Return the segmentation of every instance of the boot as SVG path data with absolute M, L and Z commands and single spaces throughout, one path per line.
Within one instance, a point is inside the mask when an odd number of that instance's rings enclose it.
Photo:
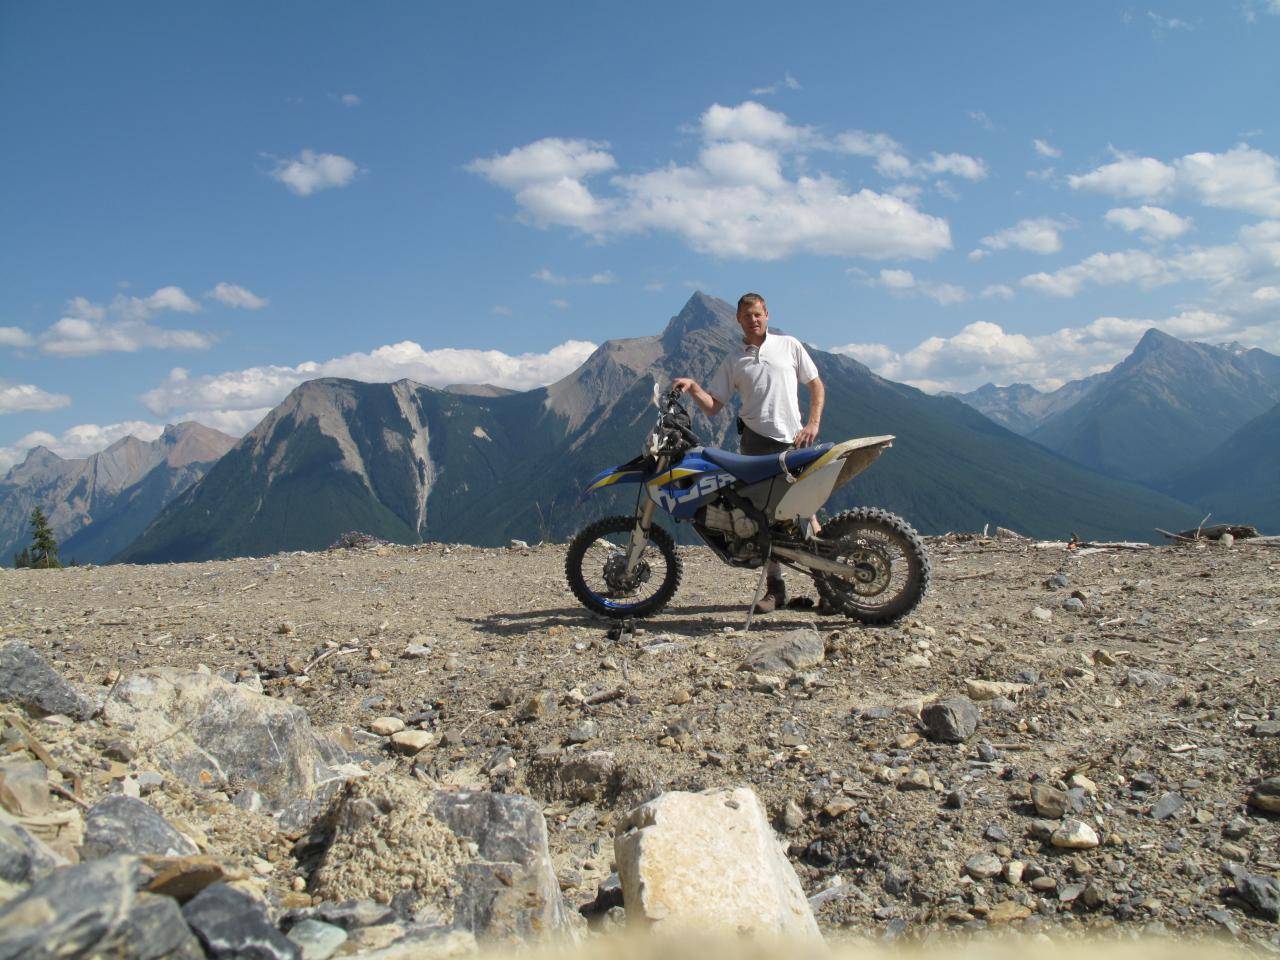
M 766 582 L 766 594 L 755 604 L 755 613 L 770 613 L 784 606 L 787 600 L 785 581 L 780 577 L 770 576 Z

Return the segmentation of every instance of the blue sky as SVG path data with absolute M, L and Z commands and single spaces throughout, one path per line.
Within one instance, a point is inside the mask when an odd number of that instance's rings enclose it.
M 731 300 L 749 288 L 767 295 L 774 323 L 824 348 L 842 348 L 888 376 L 934 390 L 1027 380 L 1045 387 L 1115 364 L 1148 325 L 1209 342 L 1237 339 L 1280 352 L 1280 0 L 1197 3 L 1152 4 L 860 3 L 538 4 L 6 4 L 0 7 L 0 402 L 0 470 L 40 442 L 67 456 L 86 454 L 129 432 L 153 437 L 165 422 L 191 418 L 241 434 L 301 380 L 322 374 L 443 383 L 482 380 L 525 388 L 559 378 L 604 339 L 656 333 L 696 288 Z

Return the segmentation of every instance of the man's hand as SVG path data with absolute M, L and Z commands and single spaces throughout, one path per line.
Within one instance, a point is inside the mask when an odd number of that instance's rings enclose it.
M 819 424 L 815 422 L 811 422 L 803 427 L 794 438 L 793 445 L 798 448 L 804 448 L 810 446 L 816 441 L 819 430 Z
M 672 386 L 684 393 L 688 394 L 707 416 L 714 416 L 723 408 L 723 404 L 704 390 L 694 379 L 685 377 L 680 377 L 672 379 Z

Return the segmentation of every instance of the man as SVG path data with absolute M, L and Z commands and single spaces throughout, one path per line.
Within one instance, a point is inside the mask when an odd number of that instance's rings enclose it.
M 739 451 L 745 455 L 769 455 L 794 447 L 807 447 L 816 441 L 826 394 L 817 369 L 803 345 L 792 336 L 768 332 L 769 314 L 763 296 L 748 292 L 738 301 L 737 318 L 743 334 L 742 345 L 723 360 L 706 390 L 691 378 L 675 378 L 672 385 L 689 395 L 709 417 L 718 414 L 737 391 L 741 397 Z M 767 575 L 766 595 L 756 604 L 756 612 L 768 613 L 782 606 L 787 599 L 781 566 L 772 560 Z M 802 423 L 798 398 L 798 383 L 808 386 L 810 398 L 808 423 Z

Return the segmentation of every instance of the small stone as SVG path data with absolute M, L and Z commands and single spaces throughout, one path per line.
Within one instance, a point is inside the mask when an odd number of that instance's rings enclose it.
M 1229 860 L 1239 863 L 1244 863 L 1248 861 L 1250 856 L 1250 851 L 1245 847 L 1229 841 L 1223 843 L 1219 848 L 1219 852 Z
M 548 691 L 541 691 L 527 699 L 519 711 L 519 719 L 528 721 L 540 719 L 549 715 L 554 712 L 556 705 L 556 697 Z
M 1058 572 L 1044 581 L 1044 586 L 1050 589 L 1065 589 L 1071 584 L 1066 574 L 1062 572 Z
M 599 732 L 598 725 L 595 720 L 587 718 L 570 729 L 566 736 L 566 742 L 573 744 L 584 744 L 597 737 Z
M 1094 883 L 1090 883 L 1086 885 L 1081 897 L 1082 901 L 1086 907 L 1091 910 L 1095 910 L 1106 903 L 1107 898 L 1105 893 L 1101 887 Z
M 348 939 L 348 933 L 342 928 L 308 917 L 293 926 L 287 935 L 288 939 L 297 945 L 301 951 L 302 960 L 327 960 L 337 952 Z
M 418 730 L 406 730 L 393 734 L 390 738 L 391 745 L 396 752 L 410 756 L 415 755 L 430 746 L 434 745 L 438 739 L 438 735 L 432 731 Z
M 1270 876 L 1252 875 L 1242 870 L 1235 875 L 1236 892 L 1258 914 L 1271 921 L 1280 921 L 1280 880 Z
M 1002 872 L 1002 876 L 1005 881 L 1010 884 L 1015 885 L 1020 883 L 1024 873 L 1025 865 L 1022 861 L 1016 860 L 1011 860 L 1004 864 Z
M 111 795 L 97 802 L 88 810 L 85 820 L 85 836 L 81 846 L 81 856 L 88 861 L 117 853 L 164 856 L 190 856 L 200 853 L 195 844 L 176 829 L 157 811 L 144 801 L 121 795 Z
M 1223 829 L 1223 835 L 1230 839 L 1240 839 L 1245 837 L 1252 833 L 1253 829 L 1252 825 L 1242 817 L 1234 817 Z
M 788 832 L 793 832 L 799 829 L 804 823 L 804 813 L 798 804 L 793 800 L 788 800 L 784 806 L 782 816 L 782 821 L 784 829 Z
M 1249 796 L 1248 802 L 1250 806 L 1256 809 L 1272 813 L 1280 813 L 1280 777 L 1270 777 L 1254 787 Z
M 1016 901 L 1008 900 L 996 904 L 987 912 L 986 921 L 990 924 L 1003 924 L 1029 917 L 1031 913 L 1031 908 Z
M 1043 784 L 1037 784 L 1031 788 L 1031 798 L 1037 812 L 1042 817 L 1054 819 L 1060 819 L 1067 813 L 1071 806 L 1070 798 L 1067 793 L 1053 787 Z
M 1048 876 L 1040 876 L 1030 882 L 1030 886 L 1034 891 L 1042 893 L 1051 891 L 1056 889 L 1057 885 L 1057 881 L 1054 877 Z
M 275 629 L 275 634 L 287 636 L 293 634 L 297 631 L 295 626 L 292 622 L 284 621 L 278 624 Z
M 1097 833 L 1090 825 L 1080 820 L 1072 818 L 1064 821 L 1051 835 L 1050 841 L 1053 846 L 1066 849 L 1089 849 L 1096 848 L 1100 843 Z
M 15 815 L 25 817 L 39 817 L 49 812 L 51 804 L 48 774 L 43 763 L 34 760 L 0 765 L 0 805 Z
M 932 662 L 928 657 L 918 653 L 912 653 L 905 657 L 902 661 L 904 667 L 912 669 L 928 668 Z
M 946 742 L 963 742 L 973 735 L 977 727 L 980 715 L 977 707 L 967 697 L 958 697 L 928 705 L 921 712 L 920 716 L 926 732 L 930 739 Z
M 1280 720 L 1270 720 L 1255 722 L 1251 728 L 1251 732 L 1254 736 L 1265 737 L 1271 737 L 1280 736 Z
M 1060 902 L 1069 903 L 1073 902 L 1082 895 L 1085 889 L 1085 884 L 1077 883 L 1064 885 L 1058 892 L 1058 897 Z
M 402 719 L 395 717 L 386 716 L 377 718 L 370 724 L 369 729 L 374 733 L 380 736 L 388 737 L 404 730 L 406 725 Z
M 519 539 L 511 539 L 510 544 L 510 549 L 515 550 L 529 550 L 529 545 L 526 541 Z
M 740 665 L 739 669 L 760 673 L 786 673 L 803 670 L 821 664 L 825 658 L 825 642 L 812 626 L 795 629 L 760 644 L 751 650 Z
M 987 852 L 980 852 L 973 855 L 966 860 L 964 866 L 966 873 L 973 878 L 981 880 L 992 878 L 1001 873 L 1002 865 L 998 856 Z
M 431 653 L 431 648 L 420 643 L 408 643 L 404 649 L 402 656 L 406 659 L 423 659 L 429 657 Z
M 1046 608 L 1037 606 L 1032 608 L 1029 615 L 1034 619 L 1041 622 L 1048 622 L 1052 620 L 1052 612 Z
M 88 700 L 79 693 L 45 661 L 41 654 L 25 642 L 12 641 L 0 645 L 0 703 L 15 703 L 37 716 L 64 714 L 83 720 L 88 718 L 94 711 Z
M 967 695 L 974 701 L 988 701 L 1000 697 L 1013 697 L 1027 690 L 1027 684 L 977 679 L 967 679 L 965 683 Z
M 1069 788 L 1081 790 L 1089 796 L 1096 796 L 1098 789 L 1097 784 L 1089 778 L 1082 774 L 1076 773 L 1071 776 L 1067 781 Z
M 835 798 L 829 802 L 823 807 L 822 812 L 828 817 L 835 819 L 840 817 L 857 807 L 855 801 L 847 797 L 841 796 Z
M 1068 612 L 1077 613 L 1083 613 L 1086 609 L 1085 603 L 1077 597 L 1072 596 L 1064 599 L 1062 603 L 1062 608 Z
M 902 791 L 915 790 L 925 791 L 933 789 L 933 781 L 927 770 L 918 768 L 911 771 L 897 782 L 897 788 Z
M 1185 800 L 1175 792 L 1167 792 L 1154 804 L 1151 810 L 1151 816 L 1157 820 L 1165 820 L 1174 817 L 1184 810 L 1186 806 Z

